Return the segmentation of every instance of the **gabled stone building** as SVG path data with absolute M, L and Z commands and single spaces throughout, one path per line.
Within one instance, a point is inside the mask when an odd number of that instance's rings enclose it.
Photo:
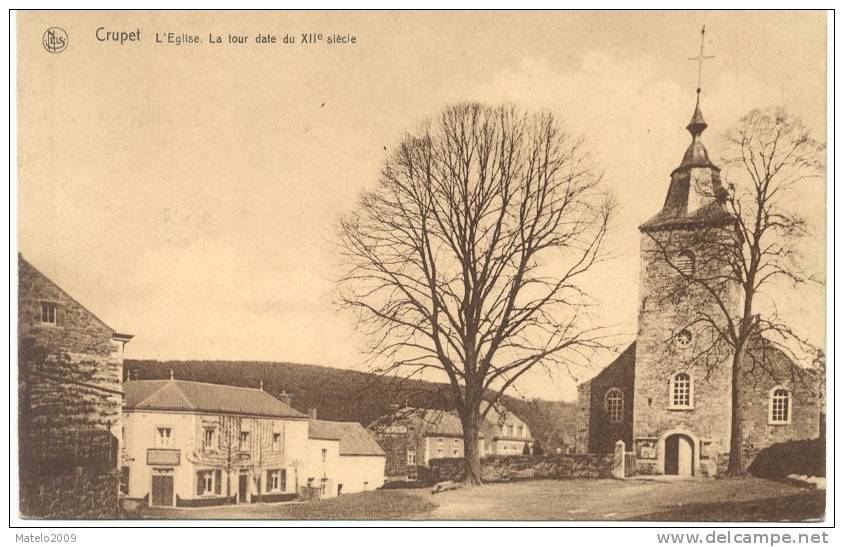
M 369 426 L 386 455 L 385 479 L 389 481 L 407 481 L 426 480 L 431 460 L 449 458 L 464 458 L 463 427 L 456 412 L 436 409 L 405 407 L 378 419 Z M 490 409 L 479 429 L 478 452 L 481 457 L 497 455 L 513 456 L 521 455 L 532 447 L 533 437 L 526 423 L 500 404 Z M 483 403 L 481 409 L 482 414 L 489 403 Z
M 18 264 L 18 383 L 19 450 L 21 511 L 24 515 L 72 518 L 77 517 L 114 517 L 117 511 L 118 465 L 122 424 L 122 374 L 124 345 L 133 337 L 115 331 L 19 255 Z
M 619 439 L 634 453 L 637 473 L 715 476 L 725 468 L 729 451 L 731 423 L 731 363 L 728 356 L 704 353 L 712 344 L 711 334 L 694 321 L 703 314 L 718 318 L 722 312 L 702 288 L 684 283 L 683 273 L 726 279 L 724 260 L 714 259 L 706 252 L 733 238 L 733 218 L 723 206 L 720 170 L 711 160 L 700 136 L 707 126 L 702 115 L 699 98 L 687 128 L 692 138 L 678 167 L 672 171 L 664 206 L 655 216 L 640 226 L 640 289 L 637 338 L 607 368 L 578 388 L 577 451 L 582 452 L 610 452 Z M 809 368 L 798 366 L 766 340 L 754 340 L 749 348 L 748 359 L 766 355 L 767 371 L 743 374 L 741 392 L 745 462 L 748 466 L 759 451 L 779 441 L 816 438 L 819 434 L 821 405 L 819 393 L 822 376 Z M 738 287 L 728 280 L 720 287 L 722 300 L 738 306 Z

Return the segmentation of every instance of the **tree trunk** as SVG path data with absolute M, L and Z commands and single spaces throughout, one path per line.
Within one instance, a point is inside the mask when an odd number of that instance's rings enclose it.
M 226 478 L 227 482 L 226 487 L 226 503 L 227 505 L 231 503 L 231 494 L 230 496 L 231 488 L 231 474 L 229 470 L 226 470 Z
M 741 409 L 740 405 L 741 401 L 740 393 L 741 389 L 741 366 L 743 349 L 740 347 L 734 352 L 732 362 L 731 413 L 730 448 L 728 466 L 726 472 L 726 476 L 741 476 L 745 474 L 743 458 L 743 439 Z
M 467 415 L 463 420 L 464 468 L 464 483 L 474 485 L 482 484 L 480 457 L 478 442 L 478 432 L 479 412 L 476 408 L 475 410 L 467 410 Z

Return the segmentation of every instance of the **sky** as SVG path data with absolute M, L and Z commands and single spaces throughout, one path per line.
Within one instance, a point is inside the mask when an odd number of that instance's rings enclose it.
M 332 296 L 338 271 L 335 230 L 338 217 L 352 208 L 361 190 L 374 187 L 387 152 L 404 134 L 451 103 L 463 100 L 516 104 L 530 110 L 552 110 L 570 133 L 583 136 L 620 207 L 605 246 L 609 260 L 588 279 L 587 288 L 601 303 L 597 318 L 626 343 L 635 338 L 638 280 L 639 224 L 661 209 L 672 169 L 678 165 L 690 138 L 685 129 L 694 106 L 700 29 L 705 23 L 707 60 L 703 73 L 702 111 L 709 127 L 702 138 L 716 164 L 723 150 L 723 134 L 751 108 L 782 104 L 826 140 L 826 17 L 815 12 L 653 12 L 370 12 L 296 13 L 18 12 L 18 249 L 23 256 L 114 328 L 136 336 L 126 347 L 126 358 L 276 360 L 366 370 L 363 338 L 355 331 L 353 318 L 335 310 Z M 818 289 L 782 295 L 782 310 L 815 344 L 825 342 L 825 293 Z M 819 183 L 793 200 L 818 234 L 804 243 L 807 268 L 825 272 L 825 186 Z M 535 373 L 521 380 L 513 395 L 572 400 L 579 375 Z M 257 33 L 297 36 L 306 32 L 355 35 L 355 45 L 258 45 L 252 41 Z M 70 43 L 62 53 L 48 54 L 40 43 L 46 27 L 64 28 Z M 98 29 L 140 33 L 141 41 L 121 44 L 96 40 Z M 155 43 L 168 32 L 197 35 L 204 43 L 173 45 Z M 208 35 L 248 34 L 247 45 L 210 45 Z

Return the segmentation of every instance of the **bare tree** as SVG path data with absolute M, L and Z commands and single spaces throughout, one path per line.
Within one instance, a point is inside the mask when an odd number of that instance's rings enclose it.
M 219 431 L 219 456 L 223 469 L 226 474 L 226 504 L 230 503 L 231 497 L 231 477 L 239 468 L 242 460 L 241 453 L 240 439 L 242 428 L 242 418 L 237 416 L 223 415 L 220 418 Z
M 481 411 L 484 395 L 498 397 L 534 366 L 571 368 L 582 363 L 602 342 L 601 330 L 586 323 L 590 301 L 580 280 L 598 261 L 613 203 L 599 191 L 600 178 L 580 141 L 565 134 L 551 114 L 528 114 L 514 107 L 490 107 L 466 102 L 447 108 L 440 116 L 413 134 L 408 134 L 386 160 L 376 189 L 363 193 L 355 210 L 340 221 L 341 257 L 347 268 L 339 283 L 340 305 L 357 312 L 359 327 L 372 337 L 373 366 L 380 374 L 414 378 L 430 370 L 444 375 L 463 428 L 466 481 L 480 483 L 478 440 L 479 425 L 492 405 Z
M 689 362 L 706 368 L 708 374 L 729 363 L 732 384 L 730 448 L 727 472 L 731 476 L 745 473 L 742 448 L 741 386 L 748 378 L 760 374 L 775 378 L 787 374 L 805 379 L 811 373 L 795 364 L 818 358 L 819 351 L 782 319 L 776 306 L 777 293 L 819 281 L 804 271 L 798 245 L 809 233 L 805 218 L 787 205 L 795 199 L 794 189 L 823 181 L 824 145 L 816 141 L 800 120 L 781 109 L 756 110 L 748 113 L 728 135 L 729 152 L 725 160 L 731 170 L 725 187 L 706 180 L 692 180 L 697 192 L 708 202 L 697 217 L 700 224 L 683 238 L 670 237 L 657 231 L 649 232 L 656 254 L 677 273 L 680 281 L 662 297 L 669 300 L 703 302 L 709 304 L 696 306 L 686 326 L 700 334 Z M 694 268 L 682 252 L 683 248 L 694 250 Z M 788 357 L 788 370 L 783 371 L 778 355 Z

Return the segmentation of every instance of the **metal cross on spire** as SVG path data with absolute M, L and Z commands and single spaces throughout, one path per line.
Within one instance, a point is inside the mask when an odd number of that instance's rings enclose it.
M 704 55 L 704 49 L 705 25 L 701 28 L 701 38 L 700 51 L 698 56 L 694 57 L 690 57 L 689 60 L 697 60 L 699 65 L 698 69 L 698 73 L 697 94 L 700 95 L 701 91 L 702 71 L 704 60 L 714 58 L 714 55 Z

